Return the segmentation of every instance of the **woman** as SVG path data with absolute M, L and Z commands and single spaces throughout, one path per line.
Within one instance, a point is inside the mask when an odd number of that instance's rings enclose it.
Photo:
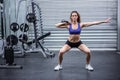
M 85 53 L 86 55 L 86 67 L 84 67 L 88 70 L 92 71 L 94 70 L 92 66 L 90 64 L 90 60 L 91 56 L 90 54 L 90 50 L 85 44 L 84 45 L 80 39 L 80 35 L 82 28 L 87 27 L 94 25 L 96 25 L 104 23 L 108 23 L 110 20 L 110 18 L 107 19 L 102 21 L 87 22 L 81 22 L 80 16 L 78 12 L 76 11 L 72 11 L 70 15 L 70 18 L 71 22 L 65 21 L 64 21 L 60 23 L 55 24 L 56 27 L 61 28 L 67 28 L 69 31 L 70 36 L 69 37 L 64 46 L 60 49 L 58 59 L 58 65 L 53 69 L 56 71 L 60 70 L 62 69 L 62 65 L 60 64 L 62 64 L 63 56 L 65 53 L 66 52 L 70 50 L 70 49 L 74 47 L 79 49 Z

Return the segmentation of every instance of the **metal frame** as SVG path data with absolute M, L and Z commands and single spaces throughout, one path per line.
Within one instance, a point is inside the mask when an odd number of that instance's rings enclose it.
M 1 27 L 2 23 L 1 25 L 2 21 L 1 18 L 2 20 L 2 14 L 1 16 L 2 10 L 1 12 L 2 8 L 1 10 L 2 6 L 2 4 L 0 2 L 0 31 L 2 32 L 1 28 L 2 30 L 2 25 Z M 2 37 L 2 34 L 1 35 Z
M 118 40 L 117 47 L 117 51 L 120 52 L 120 0 L 118 0 L 118 10 L 117 17 L 117 21 L 118 33 L 118 39 L 117 42 Z
M 4 39 L 4 34 L 3 21 L 3 5 L 4 4 L 0 3 L 0 20 L 1 32 L 1 38 Z

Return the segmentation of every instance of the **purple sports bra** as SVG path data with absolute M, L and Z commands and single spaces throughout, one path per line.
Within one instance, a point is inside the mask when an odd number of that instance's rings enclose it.
M 79 24 L 78 22 L 78 28 L 74 30 L 73 28 L 72 30 L 72 24 L 70 25 L 69 32 L 71 34 L 80 34 L 81 32 L 80 22 Z

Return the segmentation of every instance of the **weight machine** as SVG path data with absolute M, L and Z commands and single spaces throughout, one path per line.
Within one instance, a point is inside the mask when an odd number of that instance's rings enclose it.
M 14 69 L 12 68 L 17 69 L 19 68 L 22 69 L 22 66 L 14 64 L 14 56 L 15 50 L 14 50 L 16 47 L 19 41 L 22 43 L 22 47 L 21 52 L 24 56 L 25 53 L 40 52 L 41 52 L 45 58 L 50 57 L 54 57 L 55 55 L 54 53 L 49 51 L 49 49 L 43 46 L 41 42 L 43 41 L 43 39 L 51 34 L 50 32 L 43 34 L 42 26 L 43 28 L 42 21 L 41 10 L 39 6 L 32 0 L 31 1 L 31 5 L 27 6 L 26 10 L 28 7 L 32 7 L 32 13 L 28 13 L 27 15 L 27 9 L 26 12 L 27 16 L 25 18 L 24 24 L 23 22 L 20 26 L 18 23 L 17 24 L 19 10 L 20 4 L 24 1 L 28 1 L 26 0 L 20 0 L 18 4 L 17 15 L 15 15 L 16 17 L 16 22 L 12 22 L 10 25 L 10 30 L 15 34 L 11 34 L 7 36 L 6 40 L 6 44 L 7 46 L 3 49 L 5 49 L 4 53 L 4 57 L 6 60 L 5 64 L 0 65 L 0 69 Z M 29 24 L 33 24 L 34 30 L 34 34 L 35 38 L 32 40 L 28 41 L 28 37 L 27 34 L 25 34 L 29 29 L 29 25 L 25 22 L 31 23 Z M 20 30 L 20 31 L 24 33 L 22 34 L 21 35 L 20 33 L 19 38 L 15 35 L 18 30 Z M 39 36 L 37 32 L 37 28 L 40 27 L 41 29 L 41 35 Z M 38 9 L 39 11 L 39 19 L 36 18 L 37 14 L 36 16 L 36 10 L 34 9 Z M 37 25 L 38 22 L 40 22 L 40 26 Z M 32 48 L 33 44 L 35 44 L 35 45 L 34 49 L 33 46 Z M 10 12 L 9 14 L 9 19 L 10 17 Z M 10 19 L 9 21 L 11 21 Z M 9 53 L 11 54 L 8 54 Z
M 42 23 L 41 8 L 32 0 L 31 0 L 31 4 L 29 5 L 27 5 L 27 0 L 21 0 L 20 0 L 18 4 L 18 6 L 16 16 L 16 22 L 14 22 L 10 24 L 10 28 L 14 33 L 15 34 L 19 29 L 21 29 L 19 30 L 23 33 L 19 35 L 19 37 L 18 37 L 15 35 L 13 35 L 13 34 L 8 36 L 6 40 L 8 44 L 9 43 L 11 42 L 10 39 L 10 38 L 14 38 L 13 42 L 11 43 L 14 44 L 15 53 L 19 53 L 19 52 L 23 54 L 18 57 L 20 57 L 24 56 L 27 53 L 37 52 L 41 52 L 45 58 L 48 57 L 54 57 L 55 55 L 54 53 L 49 51 L 50 50 L 42 45 L 43 41 L 43 39 L 51 34 L 50 32 L 43 34 L 43 28 L 42 30 L 43 26 Z M 18 19 L 18 15 L 20 11 L 20 8 L 19 10 L 21 3 L 24 1 L 26 2 L 26 13 L 25 13 L 26 15 L 24 23 L 20 24 L 20 25 L 17 23 Z M 33 24 L 34 30 L 34 39 L 30 41 L 28 40 L 29 38 L 27 34 L 28 30 L 29 32 L 29 27 L 28 23 L 31 24 Z M 19 48 L 20 50 L 21 51 L 17 52 L 19 50 L 16 50 L 16 47 L 19 41 L 21 42 L 21 47 Z M 32 12 L 30 13 L 28 13 L 28 9 L 31 8 Z M 40 36 L 38 33 L 38 29 L 40 26 Z M 39 14 L 39 16 L 36 15 L 36 11 L 38 10 Z M 37 23 L 41 24 L 38 27 Z M 34 47 L 32 46 L 35 45 Z M 38 18 L 40 19 L 37 19 Z
M 3 41 L 3 47 L 4 47 L 3 52 L 5 53 L 3 55 L 5 56 L 3 57 L 5 59 L 5 64 L 2 64 L 0 65 L 0 69 L 21 69 L 24 68 L 21 65 L 17 65 L 14 63 L 14 50 L 13 50 L 13 45 L 16 45 L 17 42 L 18 40 L 17 40 L 15 42 L 16 36 L 13 35 L 10 35 L 7 37 L 6 41 L 8 41 L 9 40 L 9 42 L 7 42 L 5 45 L 4 40 L 2 40 Z M 3 34 L 4 32 L 2 32 L 2 39 L 4 39 L 4 34 Z M 3 24 L 3 18 L 1 22 Z M 3 27 L 3 25 L 1 25 Z M 3 5 L 4 8 L 4 5 Z M 2 29 L 3 30 L 3 28 Z M 1 12 L 1 11 L 0 12 Z M 15 30 L 14 30 L 15 31 Z M 17 31 L 17 30 L 16 30 Z M 5 46 L 6 45 L 6 46 Z
M 32 0 L 31 2 L 32 12 L 33 13 L 28 13 L 26 17 L 26 19 L 28 22 L 33 24 L 34 28 L 34 34 L 35 38 L 31 41 L 27 41 L 27 37 L 26 39 L 25 35 L 23 36 L 24 40 L 20 39 L 19 39 L 22 43 L 22 45 L 25 51 L 25 53 L 32 52 L 42 52 L 43 56 L 46 57 L 50 57 L 48 56 L 53 57 L 56 55 L 54 53 L 49 51 L 50 50 L 46 48 L 40 43 L 40 39 L 41 40 L 50 35 L 52 33 L 49 32 L 43 35 L 43 30 L 42 29 L 43 25 L 42 27 L 42 21 L 41 10 L 39 6 Z M 35 44 L 35 48 L 29 49 L 25 49 L 24 45 L 26 45 L 30 48 L 33 43 Z M 34 9 L 38 9 L 39 11 L 39 19 L 40 17 L 39 21 L 36 17 L 36 10 Z M 41 27 L 41 36 L 38 36 L 38 32 L 37 34 L 38 31 L 37 28 L 40 27 Z M 38 22 L 40 22 L 40 26 L 37 25 Z M 25 27 L 24 29 L 26 30 Z

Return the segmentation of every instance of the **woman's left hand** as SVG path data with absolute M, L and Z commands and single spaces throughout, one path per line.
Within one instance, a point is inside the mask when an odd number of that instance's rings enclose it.
M 107 19 L 103 21 L 106 23 L 110 22 L 111 18 L 107 18 Z

